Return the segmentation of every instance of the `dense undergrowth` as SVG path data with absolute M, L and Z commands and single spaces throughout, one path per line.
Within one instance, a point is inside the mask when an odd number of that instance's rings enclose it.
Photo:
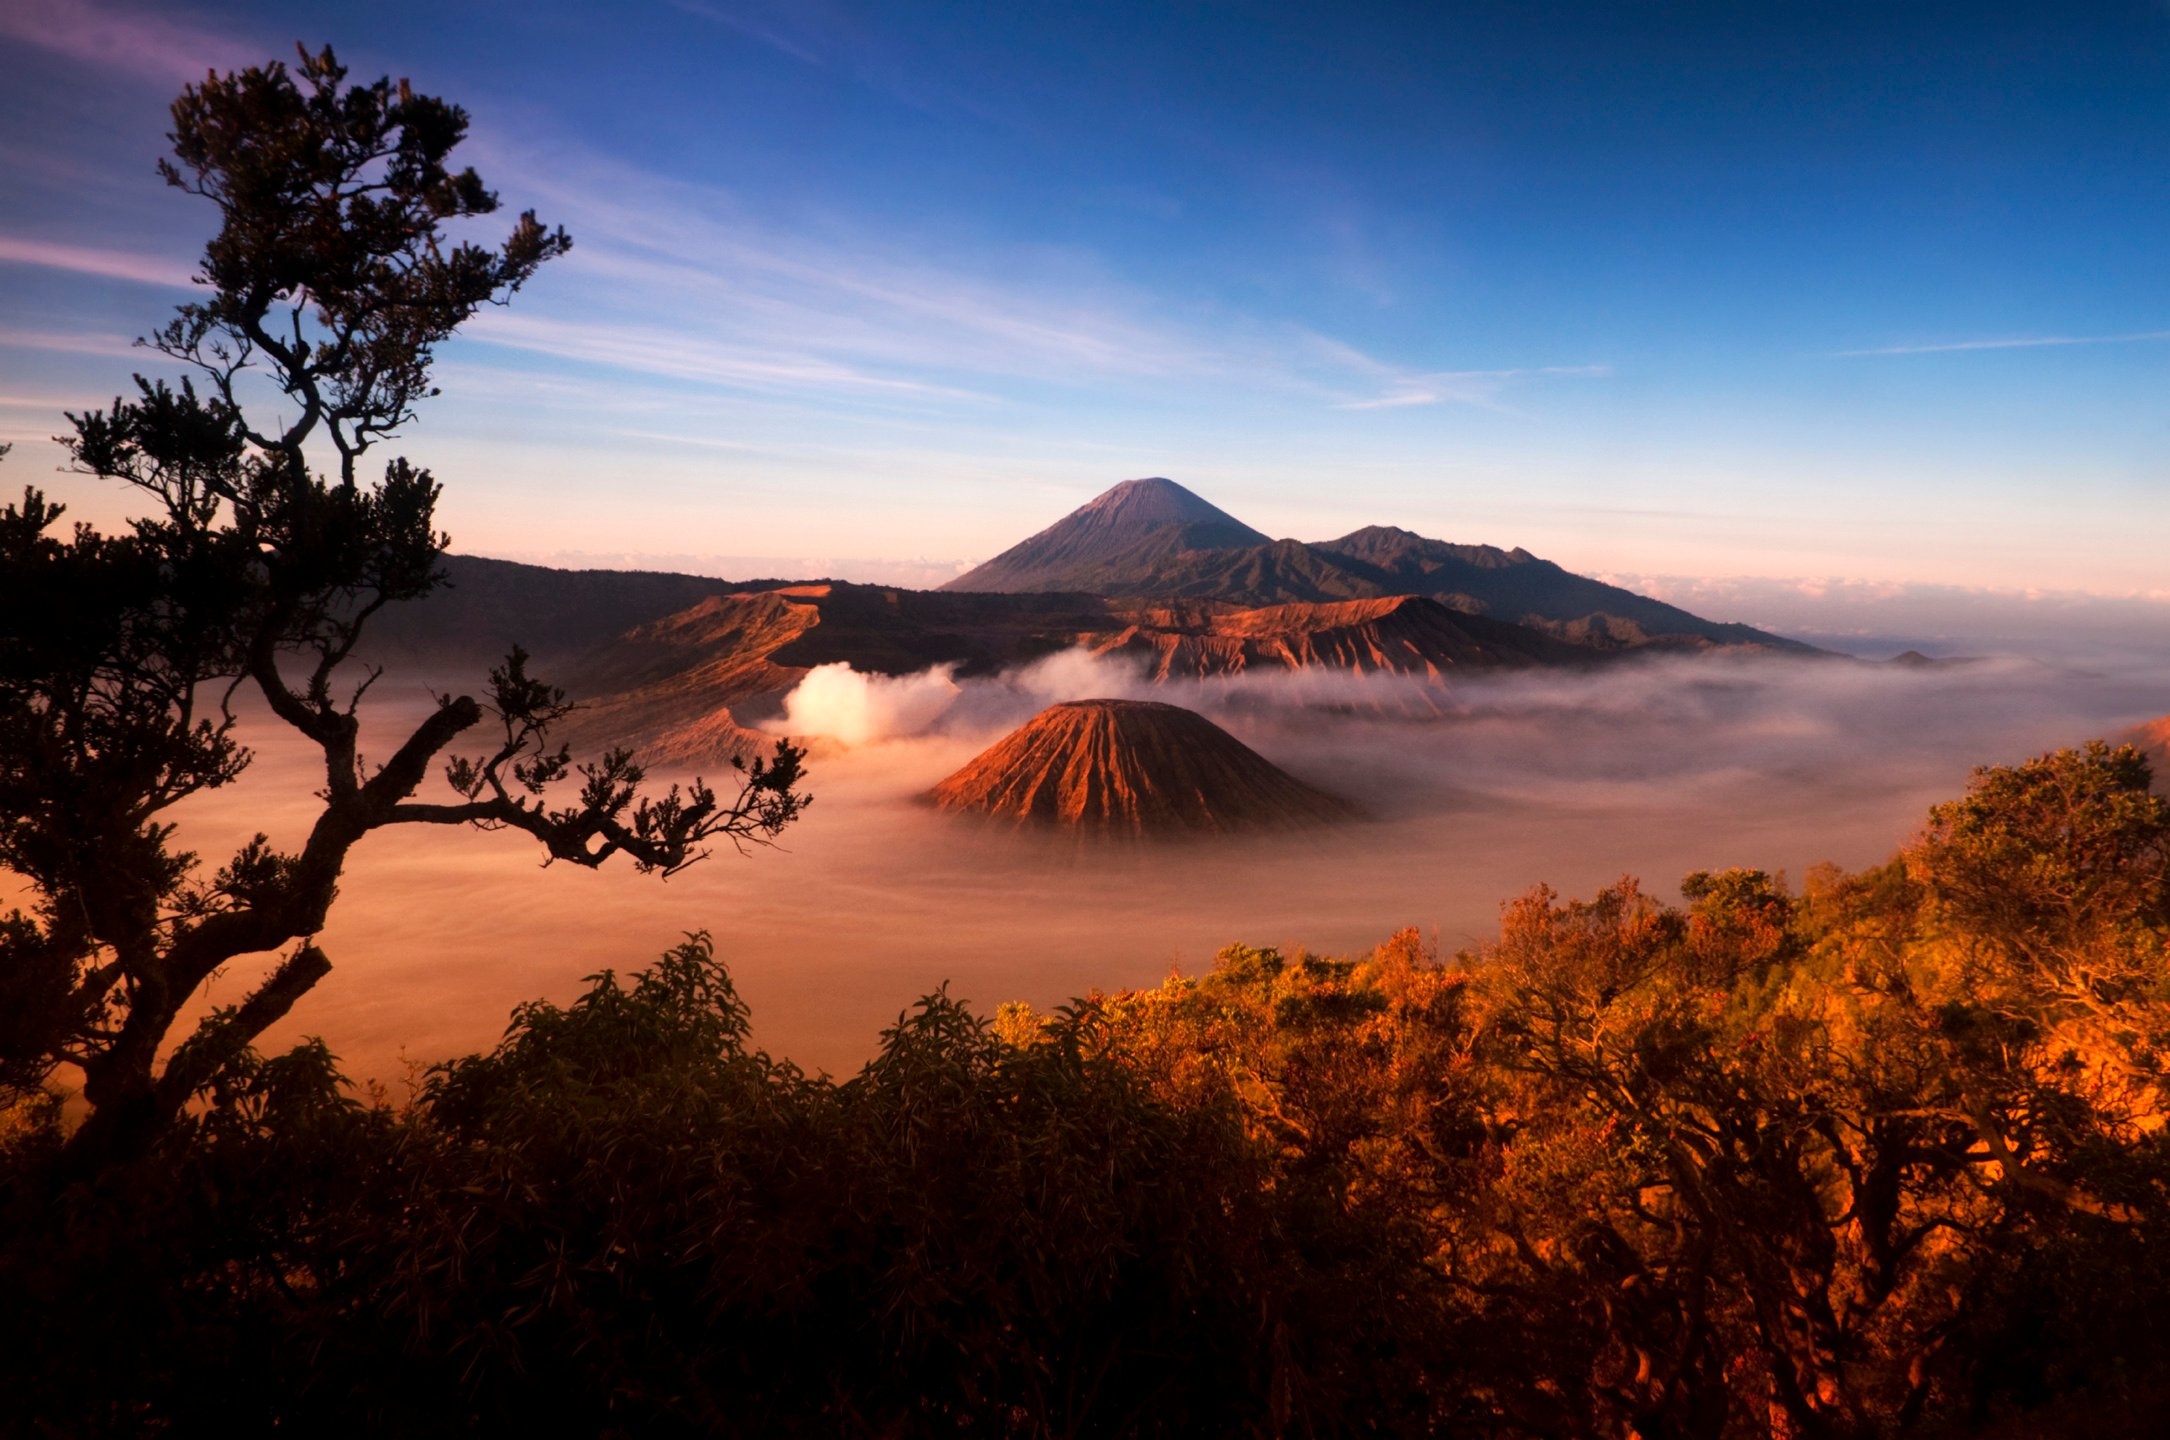
M 1691 875 L 1675 908 L 1625 880 L 1582 902 L 1540 889 L 1506 906 L 1497 943 L 1443 960 L 1408 932 L 1355 959 L 1231 947 L 1209 973 L 1038 1014 L 1016 1005 L 984 1018 L 939 993 L 906 1012 L 860 1075 L 813 1078 L 750 1047 L 747 1012 L 702 936 L 628 980 L 605 973 L 571 1006 L 525 1005 L 496 1050 L 439 1067 L 408 1106 L 360 1104 L 318 1045 L 232 1067 L 151 1155 L 97 1181 L 57 1180 L 58 1115 L 49 1103 L 18 1110 L 7 1133 L 0 1291 L 17 1330 L 0 1361 L 0 1413 L 25 1434 L 1207 1435 L 1752 1436 L 2148 1434 L 2170 1399 L 2170 1060 L 2170 817 L 2137 753 L 2093 747 L 1986 772 L 1886 866 L 1812 874 L 1799 894 L 1754 870 Z

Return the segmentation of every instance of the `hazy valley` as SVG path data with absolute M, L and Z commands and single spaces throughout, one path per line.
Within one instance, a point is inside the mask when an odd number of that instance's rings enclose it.
M 1889 853 L 1973 768 L 2125 731 L 2170 709 L 2170 684 L 2156 655 L 2070 667 L 2023 655 L 1932 665 L 1859 662 L 1766 637 L 1600 648 L 1418 596 L 1252 606 L 1229 600 L 911 591 L 810 581 L 728 584 L 691 577 L 545 570 L 454 557 L 453 588 L 387 618 L 391 670 L 370 701 L 387 732 L 517 639 L 550 637 L 537 670 L 582 698 L 571 729 L 586 750 L 631 743 L 668 775 L 728 775 L 728 760 L 793 735 L 808 744 L 815 806 L 775 850 L 700 864 L 662 885 L 622 871 L 535 870 L 534 858 L 485 834 L 437 833 L 359 849 L 324 943 L 339 958 L 309 1011 L 274 1034 L 324 1034 L 355 1072 L 376 1077 L 485 1042 L 517 998 L 571 993 L 582 975 L 708 928 L 758 1014 L 763 1044 L 813 1067 L 854 1069 L 905 999 L 942 985 L 984 1006 L 1151 983 L 1175 966 L 1197 971 L 1231 938 L 1346 952 L 1413 925 L 1450 952 L 1490 935 L 1503 902 L 1542 881 L 1571 896 L 1635 873 L 1661 894 L 1690 870 L 1744 864 L 1799 878 L 1819 862 L 1858 867 Z M 991 834 L 928 802 L 933 788 L 1051 705 L 1100 697 L 1164 701 L 1207 717 L 1304 785 L 1353 804 L 1363 819 L 1288 832 L 1136 846 L 1034 826 Z M 251 827 L 299 826 L 308 813 L 300 758 L 274 729 L 250 727 L 262 758 L 240 785 L 187 803 L 184 835 L 214 855 Z M 207 998 L 223 1004 L 254 978 L 238 967 Z

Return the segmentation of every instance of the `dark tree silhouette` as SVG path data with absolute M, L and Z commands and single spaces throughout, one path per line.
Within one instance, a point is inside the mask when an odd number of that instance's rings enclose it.
M 144 342 L 196 373 L 177 388 L 136 376 L 134 397 L 71 419 L 66 445 L 80 473 L 126 482 L 152 502 L 126 534 L 52 533 L 63 511 L 34 489 L 0 513 L 0 862 L 32 886 L 36 912 L 0 919 L 0 1102 L 37 1092 L 62 1062 L 80 1066 L 92 1112 L 69 1142 L 76 1174 L 137 1151 L 330 969 L 316 944 L 349 849 L 372 830 L 412 823 L 524 830 L 555 859 L 593 867 L 616 855 L 666 875 L 700 858 L 709 840 L 768 840 L 802 811 L 800 752 L 782 743 L 725 799 L 703 783 L 646 795 L 641 767 L 623 750 L 579 766 L 550 733 L 569 708 L 563 693 L 532 678 L 518 649 L 490 677 L 485 697 L 449 696 L 376 766 L 363 763 L 356 705 L 377 674 L 352 659 L 367 621 L 385 605 L 430 593 L 447 540 L 432 524 L 439 485 L 401 458 L 365 483 L 362 455 L 409 420 L 430 388 L 432 350 L 484 304 L 502 304 L 571 241 L 524 212 L 495 249 L 448 237 L 445 227 L 498 209 L 474 170 L 447 166 L 468 125 L 462 109 L 389 80 L 354 85 L 329 49 L 188 86 L 174 105 L 166 183 L 214 203 L 222 221 L 197 274 L 205 293 Z M 323 807 L 302 849 L 282 854 L 259 836 L 207 879 L 162 815 L 182 798 L 232 782 L 251 759 L 235 738 L 235 697 L 246 686 L 324 755 Z M 217 1011 L 159 1062 L 186 1002 L 227 961 L 292 946 L 242 1004 Z M 441 804 L 414 798 L 440 765 L 453 793 Z M 483 754 L 451 755 L 455 741 L 481 726 L 491 737 Z

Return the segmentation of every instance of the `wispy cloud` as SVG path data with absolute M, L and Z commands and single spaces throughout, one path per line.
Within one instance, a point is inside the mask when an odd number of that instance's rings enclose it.
M 1107 276 L 1090 255 L 1048 250 L 962 257 L 951 265 L 927 257 L 960 252 L 954 237 L 870 237 L 864 228 L 833 217 L 754 217 L 728 192 L 659 177 L 594 154 L 553 149 L 551 157 L 501 151 L 490 167 L 506 191 L 570 227 L 578 241 L 564 276 L 579 279 L 578 315 L 558 310 L 544 326 L 546 290 L 521 311 L 532 324 L 520 331 L 486 316 L 474 334 L 535 349 L 575 348 L 592 360 L 713 381 L 962 398 L 1036 384 L 1065 386 L 1257 375 L 1260 362 L 1154 312 L 1169 308 Z
M 880 25 L 864 13 L 865 8 L 829 0 L 669 0 L 674 9 L 739 34 L 807 66 L 824 70 L 922 113 L 962 115 L 985 124 L 1014 129 L 1020 117 L 1000 114 L 987 102 L 983 75 L 953 81 L 945 73 L 952 68 L 948 58 L 931 50 L 911 24 Z
M 788 213 L 756 208 L 726 189 L 657 175 L 575 143 L 540 144 L 530 132 L 513 144 L 502 134 L 478 136 L 484 168 L 505 192 L 573 232 L 577 245 L 553 284 L 535 290 L 514 315 L 485 314 L 464 333 L 498 344 L 628 371 L 829 403 L 946 406 L 962 401 L 1034 401 L 1061 393 L 1274 392 L 1320 407 L 1443 404 L 1500 407 L 1502 391 L 1534 380 L 1610 373 L 1588 365 L 1492 370 L 1419 370 L 1378 360 L 1343 342 L 1220 306 L 1192 294 L 1171 298 L 1124 280 L 1097 255 L 1077 247 L 996 245 L 952 230 L 908 231 L 830 212 Z
M 921 368 L 933 366 L 1016 375 L 1191 373 L 1206 363 L 1204 350 L 1164 329 L 1090 302 L 1067 302 L 881 252 L 757 232 L 749 227 L 721 226 L 712 239 L 693 238 L 687 250 L 652 250 L 645 255 L 604 242 L 579 258 L 580 268 L 631 289 L 673 296 L 677 305 L 711 316 L 748 341 L 834 349 L 868 362 Z
M 1373 380 L 1382 394 L 1338 401 L 1336 409 L 1368 410 L 1455 404 L 1502 410 L 1500 395 L 1515 384 L 1531 380 L 1569 378 L 1608 378 L 1613 372 L 1611 365 L 1592 364 L 1430 372 L 1415 372 L 1389 364 L 1341 342 L 1319 336 L 1311 336 L 1312 347 L 1322 355 Z
M 762 354 L 654 327 L 573 322 L 532 315 L 492 312 L 477 316 L 463 332 L 471 339 L 554 357 L 695 382 L 766 391 L 839 390 L 972 400 L 987 398 L 965 390 L 910 379 L 873 375 L 815 356 Z
M 126 336 L 91 333 L 74 333 L 30 330 L 0 325 L 0 348 L 26 349 L 109 357 L 139 358 L 145 353 Z
M 745 14 L 701 0 L 670 0 L 674 7 L 682 12 L 711 21 L 753 39 L 805 64 L 818 67 L 825 65 L 823 59 L 809 47 L 780 33 L 773 27 L 762 23 Z
M 609 432 L 613 437 L 695 449 L 720 451 L 733 454 L 756 456 L 770 456 L 780 453 L 779 447 L 741 442 L 713 436 L 686 434 L 674 432 L 633 429 L 619 429 Z
M 0 8 L 0 39 L 16 42 L 95 68 L 120 71 L 163 83 L 201 79 L 209 70 L 233 67 L 259 58 L 258 47 L 245 44 L 200 22 L 176 6 L 163 6 L 158 12 L 93 3 L 89 0 L 11 0 Z
M 2059 347 L 2108 345 L 2148 342 L 2170 341 L 2170 330 L 2088 336 L 2068 336 L 2062 335 L 2000 338 L 1856 349 L 1837 352 L 1840 358 L 1875 357 Z
M 1162 322 L 1143 318 L 1152 303 L 1108 279 L 1087 256 L 1045 253 L 1023 257 L 1028 276 L 1005 281 L 989 273 L 930 263 L 923 255 L 955 247 L 930 238 L 918 246 L 872 240 L 833 218 L 795 224 L 753 218 L 726 192 L 657 177 L 591 154 L 582 160 L 509 158 L 507 189 L 543 204 L 553 220 L 564 220 L 580 241 L 569 264 L 609 291 L 614 314 L 645 313 L 658 325 L 732 336 L 737 344 L 848 357 L 852 367 L 1043 377 L 1195 374 L 1215 366 L 1210 347 Z
M 1339 402 L 1338 408 L 1353 410 L 1383 409 L 1444 404 L 1459 404 L 1491 409 L 1506 409 L 1499 401 L 1503 392 L 1520 381 L 1551 378 L 1608 378 L 1613 372 L 1609 365 L 1575 365 L 1411 374 L 1400 378 L 1395 388 L 1383 396 Z
M 193 277 L 191 266 L 160 256 L 96 247 L 51 242 L 0 234 L 0 263 L 12 263 L 175 288 L 190 288 Z

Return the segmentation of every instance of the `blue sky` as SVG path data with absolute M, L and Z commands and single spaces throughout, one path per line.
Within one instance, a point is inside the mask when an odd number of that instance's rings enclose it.
M 442 353 L 443 393 L 398 447 L 439 473 L 457 548 L 480 553 L 980 559 L 1126 476 L 1169 474 L 1269 532 L 1321 539 L 1374 521 L 1535 550 L 1586 572 L 1855 579 L 2170 596 L 2170 7 L 2161 0 L 2058 4 L 1656 4 L 849 3 L 832 0 L 143 5 L 14 0 L 0 14 L 0 438 L 18 442 L 4 478 L 46 485 L 107 524 L 124 497 L 53 471 L 59 411 L 109 398 L 148 357 L 125 348 L 174 304 L 212 217 L 154 179 L 169 99 L 188 78 L 330 40 L 359 75 L 398 74 L 471 110 L 470 157 L 506 201 L 571 229 L 576 251 Z

